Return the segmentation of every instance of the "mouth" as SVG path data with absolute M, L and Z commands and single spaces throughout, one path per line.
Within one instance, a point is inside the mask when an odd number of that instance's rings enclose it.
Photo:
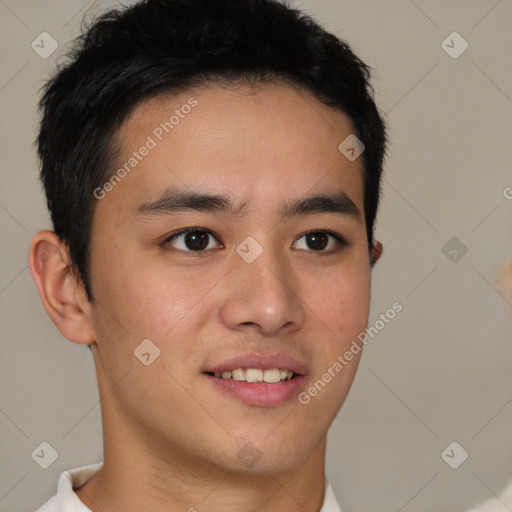
M 223 399 L 234 400 L 255 407 L 277 407 L 293 401 L 306 386 L 306 375 L 288 368 L 277 368 L 231 367 L 232 369 L 222 369 L 218 368 L 213 371 L 206 371 L 202 374 L 208 383 L 212 386 L 216 393 L 220 393 Z
M 276 368 L 265 369 L 259 368 L 234 368 L 236 369 L 211 372 L 203 372 L 207 375 L 219 379 L 236 381 L 236 382 L 259 383 L 274 384 L 291 380 L 299 376 L 299 374 L 290 369 Z
M 293 401 L 304 388 L 307 381 L 307 366 L 303 361 L 283 352 L 266 353 L 258 352 L 248 352 L 223 361 L 215 365 L 205 368 L 203 375 L 209 385 L 213 386 L 214 391 L 221 394 L 223 399 L 240 401 L 247 405 L 262 407 L 275 407 Z

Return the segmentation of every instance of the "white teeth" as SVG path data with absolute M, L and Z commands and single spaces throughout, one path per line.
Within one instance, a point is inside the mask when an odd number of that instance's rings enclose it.
M 280 371 L 277 369 L 268 369 L 263 372 L 263 378 L 264 382 L 269 383 L 274 383 L 279 382 L 281 378 L 280 375 Z
M 232 372 L 232 378 L 237 381 L 245 381 L 246 379 L 246 374 L 244 369 L 238 368 L 239 369 L 234 369 Z
M 259 369 L 247 369 L 246 372 L 246 381 L 249 382 L 262 382 L 263 380 L 263 370 Z
M 238 368 L 231 371 L 227 370 L 220 372 L 214 372 L 215 377 L 220 377 L 224 379 L 232 379 L 236 381 L 244 381 L 252 383 L 262 382 L 269 383 L 277 383 L 281 381 L 285 381 L 291 379 L 294 373 L 293 371 L 284 369 L 276 369 L 278 368 L 264 370 L 255 368 L 246 368 L 248 369 Z

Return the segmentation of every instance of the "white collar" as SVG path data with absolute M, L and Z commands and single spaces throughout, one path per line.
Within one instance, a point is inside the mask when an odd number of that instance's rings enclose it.
M 89 508 L 85 506 L 76 494 L 73 489 L 80 487 L 102 467 L 103 462 L 95 464 L 64 471 L 59 478 L 57 494 L 36 512 L 91 512 Z M 324 502 L 320 512 L 342 512 L 330 484 L 326 479 L 326 488 Z

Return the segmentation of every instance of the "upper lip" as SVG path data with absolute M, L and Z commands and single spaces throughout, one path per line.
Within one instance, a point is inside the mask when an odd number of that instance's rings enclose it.
M 204 372 L 221 372 L 227 370 L 233 370 L 239 368 L 274 369 L 283 369 L 290 370 L 299 375 L 304 375 L 306 372 L 306 365 L 300 360 L 285 353 L 279 352 L 263 354 L 263 353 L 252 352 L 250 353 L 241 354 L 209 367 Z

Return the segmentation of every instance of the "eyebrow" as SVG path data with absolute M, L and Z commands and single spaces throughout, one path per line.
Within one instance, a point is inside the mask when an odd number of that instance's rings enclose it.
M 204 193 L 174 189 L 169 189 L 154 201 L 142 203 L 137 209 L 137 215 L 162 215 L 188 211 L 194 211 L 210 213 L 230 213 L 234 215 L 242 216 L 247 213 L 247 202 L 237 203 L 229 196 L 217 194 Z M 281 220 L 295 216 L 301 216 L 319 214 L 337 214 L 351 217 L 357 220 L 361 220 L 361 213 L 357 206 L 343 191 L 326 194 L 317 194 L 284 202 L 280 212 Z

